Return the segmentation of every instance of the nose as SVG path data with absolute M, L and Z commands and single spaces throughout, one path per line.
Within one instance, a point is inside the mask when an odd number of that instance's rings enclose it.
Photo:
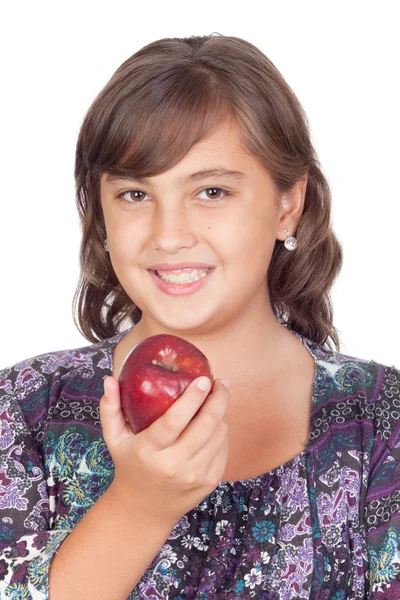
M 181 206 L 173 206 L 158 206 L 154 214 L 151 226 L 151 236 L 152 240 L 151 244 L 154 250 L 158 250 L 167 254 L 174 254 L 183 248 L 191 248 L 196 242 L 196 237 L 191 226 L 189 217 L 185 209 Z

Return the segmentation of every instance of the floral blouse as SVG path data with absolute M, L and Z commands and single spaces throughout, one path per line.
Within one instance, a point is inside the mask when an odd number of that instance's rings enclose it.
M 180 519 L 128 598 L 140 600 L 235 599 L 285 600 L 296 599 L 343 600 L 371 598 L 400 600 L 400 371 L 394 367 L 336 353 L 290 330 L 305 346 L 315 360 L 309 440 L 301 454 L 271 471 L 246 480 L 221 482 L 208 496 Z M 0 599 L 47 600 L 49 567 L 57 549 L 92 505 L 102 496 L 114 478 L 114 465 L 102 435 L 99 409 L 104 377 L 112 374 L 113 349 L 129 329 L 111 338 L 84 347 L 47 353 L 28 359 L 0 371 Z

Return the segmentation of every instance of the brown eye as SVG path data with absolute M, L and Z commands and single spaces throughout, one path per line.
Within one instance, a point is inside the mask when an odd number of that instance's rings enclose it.
M 208 188 L 203 188 L 200 193 L 204 193 L 204 191 L 207 195 L 207 198 L 200 198 L 208 202 L 218 202 L 218 201 L 223 199 L 228 196 L 232 194 L 231 193 L 221 188 L 217 187 L 206 187 Z M 221 198 L 221 194 L 222 192 L 223 196 Z
M 140 196 L 139 198 L 138 194 L 143 196 L 143 195 L 147 195 L 145 193 L 139 190 L 127 190 L 118 195 L 117 197 L 121 199 L 123 202 L 131 204 L 137 204 L 142 203 L 142 197 Z M 128 198 L 124 198 L 127 194 Z M 130 195 L 133 194 L 133 196 Z
M 220 194 L 221 190 L 220 188 L 206 188 L 207 193 L 210 193 L 212 198 L 219 197 L 219 192 Z

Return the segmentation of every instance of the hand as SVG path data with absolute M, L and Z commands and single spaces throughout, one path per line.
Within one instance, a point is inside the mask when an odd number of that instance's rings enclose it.
M 118 381 L 110 376 L 104 381 L 109 391 L 100 400 L 100 415 L 103 431 L 103 436 L 115 465 L 115 477 L 108 491 L 129 512 L 143 511 L 149 516 L 174 526 L 182 516 L 192 509 L 217 487 L 220 482 L 226 467 L 228 455 L 228 426 L 223 420 L 230 398 L 229 390 L 224 386 L 221 379 L 215 380 L 211 390 L 201 390 L 196 383 L 207 378 L 200 377 L 193 381 L 184 392 L 167 411 L 147 428 L 135 435 L 127 422 L 121 407 Z

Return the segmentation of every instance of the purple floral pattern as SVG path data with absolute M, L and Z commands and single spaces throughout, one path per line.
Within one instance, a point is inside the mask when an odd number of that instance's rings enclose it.
M 394 367 L 333 352 L 292 331 L 314 357 L 315 365 L 309 440 L 302 453 L 274 470 L 246 480 L 221 482 L 205 499 L 179 520 L 128 599 L 207 600 L 211 599 L 278 600 L 306 599 L 346 600 L 369 597 L 376 600 L 400 597 L 400 371 Z M 114 466 L 102 435 L 99 409 L 104 377 L 112 373 L 112 351 L 126 332 L 83 348 L 47 353 L 26 360 L 0 371 L 0 598 L 43 600 L 48 599 L 48 573 L 54 553 L 91 506 L 103 495 L 114 477 Z

